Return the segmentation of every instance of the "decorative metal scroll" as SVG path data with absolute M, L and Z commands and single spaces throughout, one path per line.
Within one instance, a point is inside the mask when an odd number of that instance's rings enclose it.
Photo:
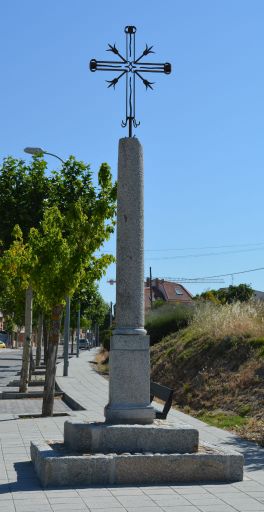
M 142 58 L 154 53 L 153 46 L 146 45 L 146 47 L 140 56 L 136 59 L 135 40 L 136 26 L 126 26 L 124 31 L 126 35 L 126 58 L 120 53 L 115 44 L 113 45 L 108 44 L 108 51 L 113 53 L 121 60 L 105 61 L 98 61 L 93 58 L 90 62 L 90 69 L 92 72 L 99 71 L 110 71 L 119 73 L 118 76 L 110 80 L 105 80 L 109 84 L 108 88 L 115 87 L 124 75 L 126 78 L 126 113 L 125 120 L 122 121 L 122 128 L 128 125 L 129 137 L 132 137 L 132 127 L 136 128 L 141 123 L 136 121 L 136 97 L 135 93 L 136 85 L 136 77 L 139 78 L 147 89 L 153 89 L 154 82 L 150 82 L 144 75 L 146 73 L 160 73 L 171 74 L 171 63 L 161 63 L 143 62 Z

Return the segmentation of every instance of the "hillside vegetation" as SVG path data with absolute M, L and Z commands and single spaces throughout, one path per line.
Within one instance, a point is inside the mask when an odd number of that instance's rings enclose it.
M 182 329 L 188 325 L 192 317 L 193 313 L 193 309 L 192 307 L 180 304 L 171 304 L 165 303 L 157 308 L 149 311 L 146 316 L 145 323 L 145 328 L 147 332 L 150 337 L 150 344 L 152 345 L 159 342 L 165 336 L 171 333 L 178 331 Z
M 221 305 L 206 302 L 195 307 L 192 318 L 188 326 L 180 331 L 169 335 L 151 348 L 152 379 L 175 389 L 175 404 L 206 421 L 220 426 L 233 427 L 248 438 L 256 439 L 260 442 L 264 443 L 264 408 L 264 305 L 253 301 Z

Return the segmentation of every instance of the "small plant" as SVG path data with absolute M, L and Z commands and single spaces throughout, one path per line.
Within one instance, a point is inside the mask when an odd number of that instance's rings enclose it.
M 188 383 L 184 383 L 183 386 L 183 391 L 185 394 L 189 393 L 190 389 L 190 384 Z
M 239 415 L 243 417 L 244 417 L 250 414 L 251 410 L 251 406 L 249 404 L 245 404 L 241 406 L 240 406 L 238 410 Z
M 231 428 L 240 427 L 244 425 L 248 422 L 248 419 L 240 416 L 241 415 L 235 415 L 231 413 L 220 412 L 216 413 L 212 412 L 213 413 L 205 413 L 197 415 L 198 418 L 208 424 L 220 428 L 227 429 Z
M 161 307 L 165 304 L 165 301 L 163 299 L 159 298 L 160 299 L 157 299 L 153 302 L 152 307 L 152 309 L 157 309 Z

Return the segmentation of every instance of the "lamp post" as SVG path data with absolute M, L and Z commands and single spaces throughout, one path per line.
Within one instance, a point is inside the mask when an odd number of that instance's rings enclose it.
M 81 305 L 80 300 L 78 305 L 77 322 L 77 341 L 76 352 L 76 356 L 79 357 L 79 349 L 80 331 L 80 325 L 81 309 Z
M 68 377 L 69 354 L 69 350 L 70 328 L 70 298 L 68 295 L 66 298 L 66 307 L 64 327 L 64 362 L 63 375 Z M 60 160 L 64 164 L 66 163 L 62 158 L 55 154 L 42 149 L 38 147 L 27 147 L 23 149 L 25 153 L 37 156 L 40 156 L 44 154 L 49 155 Z

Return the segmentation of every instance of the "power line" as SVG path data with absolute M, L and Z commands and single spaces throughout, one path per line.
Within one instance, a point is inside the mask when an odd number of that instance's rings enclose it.
M 150 256 L 145 260 L 152 260 L 150 261 L 157 260 L 169 260 L 187 258 L 195 258 L 209 256 L 214 256 L 223 255 L 234 254 L 243 253 L 261 250 L 264 250 L 264 247 L 258 247 L 254 248 L 241 250 L 213 252 L 209 253 L 194 254 L 176 255 L 172 256 L 150 257 Z
M 214 249 L 228 248 L 235 247 L 245 247 L 256 246 L 260 246 L 264 245 L 264 242 L 259 242 L 255 243 L 236 244 L 222 245 L 212 246 L 192 247 L 179 248 L 153 249 L 146 249 L 145 252 L 169 252 L 178 251 L 193 250 Z
M 201 279 L 213 279 L 217 278 L 230 276 L 235 275 L 248 273 L 257 271 L 264 270 L 264 267 L 260 267 L 260 268 L 251 269 L 237 272 L 232 272 L 224 274 L 215 275 L 211 276 L 200 277 L 194 278 L 185 278 L 187 279 L 191 279 L 196 280 Z

